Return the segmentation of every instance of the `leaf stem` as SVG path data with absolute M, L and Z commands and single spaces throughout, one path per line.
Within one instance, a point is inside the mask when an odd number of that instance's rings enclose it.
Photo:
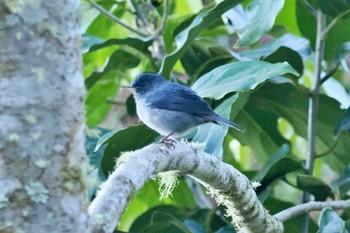
M 90 4 L 106 16 L 119 24 L 129 30 L 135 33 L 140 36 L 145 37 L 149 36 L 148 35 L 134 28 L 127 24 L 119 18 L 114 15 L 98 4 L 92 0 L 87 0 Z
M 340 62 L 337 62 L 337 63 L 334 68 L 330 70 L 326 73 L 324 77 L 323 76 L 320 82 L 320 84 L 322 84 L 330 78 L 337 70 L 340 64 Z
M 316 153 L 315 147 L 316 145 L 316 126 L 318 114 L 319 102 L 319 90 L 321 79 L 322 62 L 324 54 L 324 38 L 323 34 L 325 26 L 325 16 L 319 8 L 316 12 L 317 22 L 316 47 L 315 45 L 315 64 L 314 81 L 313 86 L 311 90 L 312 95 L 309 97 L 308 118 L 308 131 L 307 135 L 308 141 L 308 156 L 306 164 L 307 174 L 312 176 L 314 168 L 314 164 Z M 304 218 L 304 223 L 302 227 L 302 232 L 307 233 L 309 226 L 309 217 L 307 213 Z M 310 202 L 310 195 L 308 192 L 304 192 L 303 199 L 303 203 Z

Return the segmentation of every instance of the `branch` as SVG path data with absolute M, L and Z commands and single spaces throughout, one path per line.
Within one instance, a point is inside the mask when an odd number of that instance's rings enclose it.
M 350 13 L 350 9 L 347 9 L 347 10 L 341 13 L 332 20 L 329 24 L 322 32 L 322 37 L 325 38 L 325 37 L 328 33 L 335 25 L 338 21 L 348 14 Z
M 275 218 L 282 222 L 288 221 L 290 219 L 300 214 L 309 212 L 311 211 L 322 210 L 323 208 L 330 207 L 334 209 L 350 209 L 350 201 L 346 200 L 348 201 L 340 200 L 342 201 L 338 201 L 318 202 L 311 202 L 295 206 L 282 211 L 274 215 Z
M 241 232 L 283 232 L 283 227 L 282 223 L 270 215 L 259 201 L 249 179 L 233 167 L 200 150 L 194 149 L 182 142 L 177 142 L 174 147 L 169 149 L 163 144 L 155 143 L 136 151 L 125 153 L 122 157 L 122 161 L 115 171 L 111 174 L 101 188 L 93 202 L 89 206 L 88 211 L 89 215 L 93 218 L 96 231 L 102 229 L 106 232 L 112 232 L 126 207 L 129 201 L 148 179 L 160 172 L 176 170 L 181 173 L 190 175 L 200 181 L 214 196 L 218 203 L 226 206 L 228 215 L 232 216 L 234 224 L 238 227 Z
M 166 25 L 167 19 L 169 12 L 169 7 L 168 0 L 164 0 L 163 12 L 162 21 L 162 22 L 158 30 L 154 33 L 154 37 L 156 37 L 160 35 L 161 35 L 164 30 Z
M 87 0 L 89 3 L 106 16 L 114 21 L 118 23 L 122 26 L 131 31 L 143 37 L 147 37 L 148 35 L 138 30 L 133 28 L 120 19 L 114 15 L 112 14 L 104 8 L 92 0 Z
M 317 31 L 315 51 L 315 64 L 314 81 L 313 86 L 311 90 L 312 95 L 309 97 L 308 116 L 308 129 L 307 133 L 308 145 L 308 155 L 306 163 L 307 175 L 313 175 L 315 156 L 316 158 L 316 125 L 318 116 L 319 100 L 319 89 L 321 81 L 322 61 L 323 61 L 325 40 L 322 34 L 325 27 L 325 16 L 319 8 L 317 11 Z M 304 215 L 304 223 L 302 232 L 308 232 L 309 224 L 309 219 L 308 215 Z M 310 195 L 308 192 L 304 192 L 303 197 L 303 203 L 306 203 L 310 201 Z

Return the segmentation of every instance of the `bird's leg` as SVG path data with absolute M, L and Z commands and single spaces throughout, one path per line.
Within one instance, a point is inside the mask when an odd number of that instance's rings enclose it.
M 174 134 L 174 132 L 171 133 L 160 140 L 160 143 L 164 143 L 168 148 L 172 147 L 175 148 L 176 141 L 175 140 L 170 138 L 170 136 Z

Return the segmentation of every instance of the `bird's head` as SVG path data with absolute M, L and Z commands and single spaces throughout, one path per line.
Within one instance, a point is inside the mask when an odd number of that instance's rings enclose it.
M 154 89 L 157 85 L 161 84 L 165 81 L 166 81 L 163 77 L 158 74 L 144 73 L 142 73 L 136 77 L 131 86 L 123 86 L 130 89 L 135 93 L 139 95 L 141 95 L 145 94 L 150 91 Z

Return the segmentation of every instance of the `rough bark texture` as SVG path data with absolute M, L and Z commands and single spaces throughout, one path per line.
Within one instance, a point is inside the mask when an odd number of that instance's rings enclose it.
M 87 205 L 84 180 L 86 167 L 84 143 L 84 113 L 83 106 L 84 86 L 81 71 L 80 38 L 78 19 L 78 0 L 50 1 L 46 0 L 0 0 L 0 7 L 0 192 L 0 232 L 85 232 L 86 212 Z

